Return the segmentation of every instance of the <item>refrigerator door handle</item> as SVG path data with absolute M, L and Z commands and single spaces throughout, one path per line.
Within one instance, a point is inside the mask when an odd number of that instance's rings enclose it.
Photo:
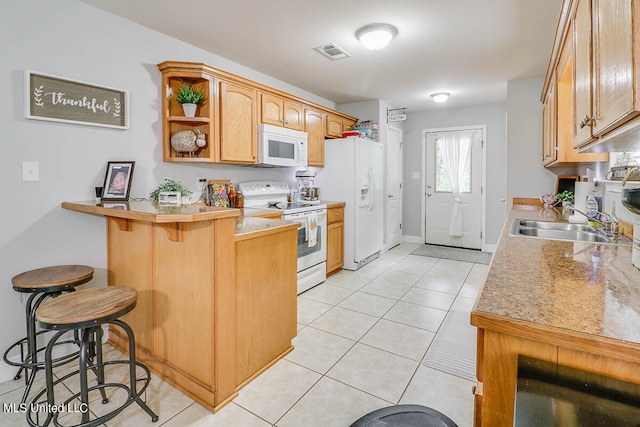
M 369 200 L 369 207 L 368 211 L 370 215 L 371 214 L 373 210 L 374 204 L 373 192 L 374 192 L 376 188 L 374 176 L 371 168 L 370 166 L 368 171 L 369 175 L 370 181 L 370 186 L 369 193 L 370 191 Z

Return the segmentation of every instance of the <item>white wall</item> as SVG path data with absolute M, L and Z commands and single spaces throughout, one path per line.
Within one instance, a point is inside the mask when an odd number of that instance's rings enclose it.
M 408 111 L 404 127 L 403 198 L 403 234 L 414 238 L 421 236 L 421 217 L 422 177 L 413 180 L 412 174 L 416 172 L 420 175 L 422 166 L 422 133 L 423 129 L 476 125 L 487 125 L 486 146 L 486 172 L 487 177 L 486 196 L 487 215 L 486 228 L 486 244 L 493 245 L 497 243 L 505 216 L 503 199 L 505 194 L 504 175 L 505 119 L 506 107 L 505 103 L 417 112 Z
M 136 162 L 131 197 L 146 197 L 166 175 L 179 180 L 195 189 L 195 177 L 202 176 L 211 179 L 230 179 L 234 182 L 257 179 L 280 179 L 295 183 L 294 171 L 290 169 L 263 169 L 237 166 L 174 164 L 162 162 L 161 133 L 161 75 L 155 64 L 168 60 L 201 62 L 266 84 L 335 109 L 334 103 L 182 42 L 74 0 L 25 0 L 12 2 L 4 1 L 0 7 L 1 92 L 6 100 L 0 104 L 0 128 L 2 132 L 2 153 L 0 157 L 0 180 L 5 186 L 0 219 L 3 228 L 0 234 L 0 347 L 3 352 L 12 343 L 25 335 L 24 306 L 18 293 L 12 290 L 10 283 L 12 276 L 29 269 L 58 264 L 87 264 L 97 269 L 92 286 L 105 285 L 107 280 L 105 222 L 103 218 L 61 209 L 60 202 L 93 199 L 93 186 L 102 185 L 107 160 L 132 160 Z M 130 91 L 130 130 L 121 130 L 29 120 L 24 119 L 24 90 L 23 73 L 25 69 L 46 73 Z M 22 182 L 22 161 L 38 161 L 40 166 L 40 182 Z M 0 382 L 12 377 L 16 372 L 0 363 Z
M 513 197 L 536 198 L 549 192 L 555 192 L 557 175 L 576 175 L 576 168 L 561 168 L 545 169 L 542 164 L 542 105 L 540 98 L 544 79 L 540 77 L 512 81 L 508 81 L 508 116 L 506 172 L 507 185 L 507 207 L 510 208 Z

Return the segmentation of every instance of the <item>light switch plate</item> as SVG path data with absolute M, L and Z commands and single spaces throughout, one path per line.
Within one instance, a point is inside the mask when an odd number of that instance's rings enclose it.
M 22 161 L 22 167 L 23 181 L 39 181 L 39 162 L 33 161 Z
M 413 172 L 412 175 L 412 179 L 416 180 L 420 179 L 420 172 Z

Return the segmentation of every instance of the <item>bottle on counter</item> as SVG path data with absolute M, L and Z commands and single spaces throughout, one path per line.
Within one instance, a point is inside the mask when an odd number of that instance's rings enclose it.
M 236 194 L 235 203 L 235 207 L 238 208 L 244 208 L 244 194 L 238 191 Z
M 594 193 L 590 192 L 587 197 L 586 202 L 586 212 L 588 216 L 588 222 L 590 226 L 595 227 L 599 226 L 597 221 L 599 215 L 598 208 L 598 204 Z
M 231 183 L 230 185 L 229 183 L 229 188 L 228 193 L 230 206 L 231 208 L 235 208 L 236 206 L 236 195 L 237 197 L 233 183 Z

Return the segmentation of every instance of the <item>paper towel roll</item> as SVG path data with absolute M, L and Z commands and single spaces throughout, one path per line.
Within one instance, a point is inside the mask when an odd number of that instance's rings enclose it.
M 584 212 L 586 212 L 586 199 L 590 192 L 595 191 L 595 182 L 581 182 L 579 181 L 575 183 L 575 187 L 574 196 L 575 196 L 574 205 L 577 210 Z M 587 218 L 583 215 L 578 213 L 574 213 L 570 218 L 569 216 L 569 221 L 576 222 L 587 222 Z

